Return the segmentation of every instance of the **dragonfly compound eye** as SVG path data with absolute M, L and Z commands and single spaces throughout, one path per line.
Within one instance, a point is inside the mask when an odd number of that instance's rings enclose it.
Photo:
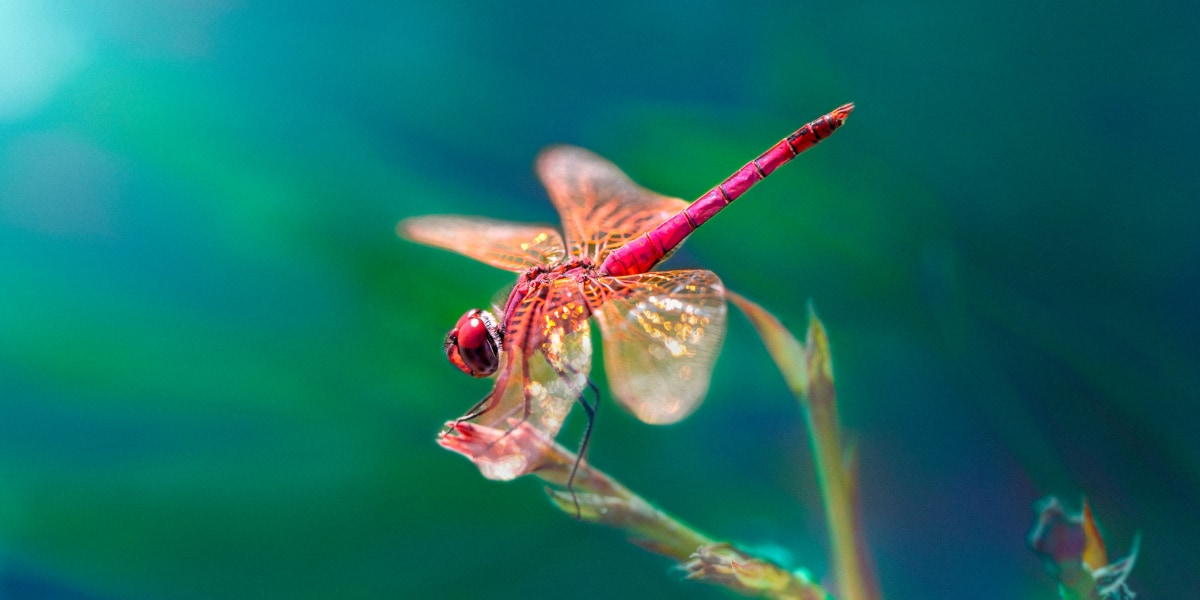
M 455 327 L 447 334 L 444 346 L 447 357 L 457 368 L 474 377 L 486 377 L 495 372 L 499 365 L 500 333 L 494 317 L 486 311 L 472 309 L 464 314 L 458 321 Z

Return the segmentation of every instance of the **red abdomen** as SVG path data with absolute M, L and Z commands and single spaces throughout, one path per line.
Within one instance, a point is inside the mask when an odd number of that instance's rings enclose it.
M 610 253 L 600 267 L 600 272 L 605 275 L 616 276 L 642 273 L 650 270 L 694 231 L 776 169 L 827 137 L 840 127 L 853 109 L 853 104 L 846 104 L 802 127 L 747 164 L 678 213 L 655 228 Z

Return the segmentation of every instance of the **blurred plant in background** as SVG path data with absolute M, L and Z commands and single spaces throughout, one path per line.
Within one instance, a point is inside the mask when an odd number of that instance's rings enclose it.
M 1106 546 L 1088 503 L 1084 500 L 1081 514 L 1068 513 L 1057 497 L 1048 497 L 1038 503 L 1036 527 L 1029 533 L 1029 542 L 1034 551 L 1043 558 L 1047 569 L 1060 583 L 1060 593 L 1063 600 L 1131 600 L 1136 596 L 1126 583 L 1136 561 L 1140 540 L 1136 537 L 1132 548 L 1126 557 L 1109 562 Z

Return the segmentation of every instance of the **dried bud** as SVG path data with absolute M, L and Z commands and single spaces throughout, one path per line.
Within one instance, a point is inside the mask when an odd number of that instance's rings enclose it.
M 464 422 L 448 422 L 446 431 L 439 436 L 438 443 L 445 448 L 465 456 L 475 464 L 485 478 L 502 481 L 511 480 L 539 469 L 545 460 L 548 451 L 553 442 L 547 439 L 544 434 L 525 422 L 521 422 L 508 431 Z
M 700 547 L 683 567 L 687 570 L 687 578 L 702 580 L 722 585 L 745 595 L 798 600 L 832 600 L 830 596 L 801 572 L 789 572 L 775 564 L 749 555 L 727 543 L 721 543 Z
M 1048 497 L 1037 504 L 1038 518 L 1029 536 L 1029 545 L 1045 560 L 1047 568 L 1061 582 L 1060 591 L 1063 599 L 1112 600 L 1127 600 L 1135 597 L 1125 583 L 1136 559 L 1138 546 L 1137 540 L 1128 556 L 1109 564 L 1104 543 L 1099 533 L 1099 528 L 1086 501 L 1080 514 L 1068 513 L 1056 497 Z

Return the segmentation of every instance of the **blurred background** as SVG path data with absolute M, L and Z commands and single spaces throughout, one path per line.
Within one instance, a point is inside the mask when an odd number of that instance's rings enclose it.
M 536 481 L 485 482 L 470 463 L 435 446 L 435 433 L 486 393 L 490 383 L 461 376 L 441 356 L 442 335 L 465 309 L 485 304 L 513 275 L 396 238 L 394 223 L 417 213 L 458 213 L 554 223 L 557 219 L 530 167 L 541 146 L 568 141 L 609 157 L 645 187 L 690 200 L 800 125 L 850 100 L 859 108 L 837 135 L 773 176 L 691 239 L 670 265 L 709 268 L 802 334 L 811 298 L 832 335 L 843 422 L 856 435 L 866 531 L 886 598 L 1055 598 L 1055 585 L 1026 545 L 1036 499 L 1054 492 L 1076 506 L 1086 493 L 1110 540 L 1110 556 L 1122 556 L 1140 531 L 1143 550 L 1129 583 L 1147 599 L 1194 596 L 1200 497 L 1200 241 L 1196 10 L 1172 3 L 960 3 L 646 2 L 615 9 L 556 2 L 285 2 L 225 0 L 0 1 L 0 597 L 126 600 L 172 598 L 728 597 L 723 590 L 683 580 L 667 561 L 553 510 Z M 745 319 L 734 313 L 706 404 L 689 420 L 671 427 L 646 426 L 603 399 L 590 456 L 598 466 L 707 534 L 759 548 L 822 579 L 830 573 L 821 510 L 800 410 Z M 559 439 L 577 444 L 580 414 Z

